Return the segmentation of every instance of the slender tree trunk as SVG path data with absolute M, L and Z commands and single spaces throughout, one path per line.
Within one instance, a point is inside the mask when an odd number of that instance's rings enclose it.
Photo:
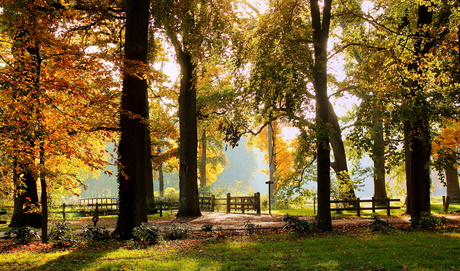
M 201 216 L 199 205 L 197 173 L 197 143 L 198 139 L 197 132 L 196 103 L 196 88 L 194 79 L 195 66 L 192 61 L 192 57 L 189 53 L 182 50 L 176 50 L 178 61 L 180 65 L 182 78 L 181 78 L 179 102 L 180 143 L 179 148 L 180 167 L 179 174 L 179 186 L 180 190 L 179 207 L 177 215 L 179 217 Z
M 330 177 L 330 148 L 329 144 L 330 132 L 328 129 L 329 125 L 329 103 L 327 91 L 327 43 L 329 34 L 331 14 L 331 4 L 332 0 L 325 0 L 323 3 L 323 13 L 321 13 L 318 0 L 310 0 L 311 14 L 313 30 L 314 46 L 314 53 L 315 59 L 313 75 L 314 79 L 314 85 L 316 96 L 316 115 L 317 135 L 316 139 L 317 153 L 318 212 L 317 219 L 319 229 L 327 231 L 332 230 L 332 226 L 330 206 L 330 190 L 331 186 Z
M 376 120 L 374 125 L 372 134 L 374 138 L 373 151 L 372 155 L 372 159 L 374 163 L 374 197 L 380 199 L 386 198 L 387 196 L 385 182 L 385 147 L 383 126 L 383 122 L 380 120 Z
M 338 119 L 338 118 L 331 103 L 328 100 L 328 104 L 329 116 L 328 114 L 329 121 L 332 125 L 333 129 L 330 139 L 335 161 L 331 164 L 336 174 L 341 190 L 341 197 L 344 199 L 352 199 L 356 198 L 355 192 L 353 188 L 351 180 L 348 169 L 345 149 L 344 144 L 342 138 L 342 134 Z
M 149 12 L 150 0 L 126 0 L 126 8 L 125 49 L 124 55 L 125 61 L 125 71 L 123 77 L 123 84 L 121 108 L 122 112 L 120 120 L 121 134 L 119 149 L 119 162 L 120 166 L 118 178 L 119 186 L 119 214 L 114 235 L 122 239 L 131 239 L 134 228 L 147 220 L 146 195 L 146 183 L 149 177 L 148 171 L 151 167 L 150 155 L 145 153 L 150 151 L 147 121 L 148 115 L 147 83 L 139 70 L 143 68 L 138 63 L 147 64 Z
M 200 177 L 200 186 L 201 188 L 206 186 L 207 182 L 206 166 L 207 160 L 207 142 L 206 131 L 207 130 L 203 129 L 201 139 L 201 148 Z
M 45 167 L 45 150 L 43 144 L 45 143 L 41 142 L 40 145 L 40 164 L 41 168 L 40 177 L 41 190 L 42 222 L 42 232 L 41 237 L 42 243 L 47 243 L 48 241 L 48 195 L 47 190 L 46 175 L 44 171 Z
M 275 193 L 276 186 L 275 182 L 276 182 L 274 177 L 276 170 L 276 144 L 275 137 L 273 131 L 273 122 L 271 122 L 268 126 L 268 142 L 269 164 L 269 180 L 270 206 L 274 206 L 276 202 Z

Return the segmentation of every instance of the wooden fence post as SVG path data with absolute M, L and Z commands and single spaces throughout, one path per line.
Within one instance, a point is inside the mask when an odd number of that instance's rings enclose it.
M 214 212 L 215 204 L 215 195 L 211 195 L 210 204 L 211 213 L 212 212 Z
M 360 198 L 357 198 L 356 203 L 357 201 L 357 216 L 360 217 L 360 212 L 361 211 L 360 207 L 361 209 L 360 204 Z
M 231 194 L 229 193 L 227 193 L 227 213 L 230 213 L 231 209 L 230 208 L 231 198 Z
M 65 211 L 66 205 L 64 202 L 62 208 L 62 212 L 63 220 L 67 219 L 66 218 L 66 214 Z
M 387 210 L 387 216 L 390 216 L 390 200 L 389 196 L 386 200 Z
M 260 192 L 256 192 L 255 195 L 255 202 L 256 200 L 255 205 L 257 214 L 261 214 L 261 210 L 260 197 Z
M 372 212 L 375 213 L 375 197 L 372 197 Z

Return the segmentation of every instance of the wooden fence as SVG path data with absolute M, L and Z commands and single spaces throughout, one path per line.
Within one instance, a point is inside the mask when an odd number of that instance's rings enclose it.
M 261 212 L 260 201 L 260 193 L 258 192 L 251 196 L 232 196 L 229 192 L 225 198 L 216 198 L 215 195 L 205 196 L 199 197 L 200 210 L 205 211 L 209 211 L 214 212 L 217 206 L 226 206 L 225 208 L 226 212 L 237 211 L 241 211 L 243 214 L 247 211 L 254 211 L 258 214 L 262 213 Z M 163 210 L 167 210 L 176 207 L 178 208 L 178 198 L 158 198 L 156 201 L 158 203 L 160 212 Z M 176 201 L 172 200 L 176 199 Z
M 359 198 L 351 200 L 331 200 L 331 204 L 335 204 L 335 208 L 331 207 L 331 211 L 343 211 L 341 210 L 357 211 L 357 216 L 360 217 L 362 210 L 372 210 L 373 213 L 375 213 L 375 210 L 387 210 L 387 215 L 390 216 L 390 209 L 399 209 L 402 207 L 396 206 L 390 206 L 390 202 L 399 201 L 401 199 L 392 199 L 388 198 L 380 199 L 372 197 L 372 199 L 361 199 Z M 362 203 L 371 203 L 371 207 L 365 206 L 361 206 Z M 385 203 L 380 205 L 376 203 Z

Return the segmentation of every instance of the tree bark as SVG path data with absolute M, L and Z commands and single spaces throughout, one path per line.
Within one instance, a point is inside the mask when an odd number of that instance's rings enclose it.
M 30 226 L 34 228 L 41 228 L 41 215 L 38 213 L 30 212 L 32 204 L 37 207 L 39 206 L 39 202 L 37 186 L 36 181 L 32 173 L 28 170 L 23 170 L 23 177 L 21 178 L 16 166 L 15 165 L 13 176 L 15 187 L 18 191 L 15 195 L 14 200 L 14 208 L 12 217 L 10 222 L 9 227 L 17 227 Z
M 201 149 L 200 176 L 200 186 L 201 188 L 206 186 L 207 182 L 206 168 L 207 158 L 207 144 L 206 131 L 207 130 L 203 129 L 201 139 Z
M 323 3 L 323 10 L 322 17 L 319 5 L 318 0 L 310 0 L 311 14 L 314 44 L 314 69 L 313 73 L 314 85 L 316 96 L 316 116 L 317 134 L 316 138 L 317 154 L 317 176 L 318 210 L 317 220 L 319 229 L 331 232 L 332 228 L 330 205 L 330 190 L 331 186 L 330 179 L 330 151 L 329 140 L 330 136 L 329 127 L 329 103 L 327 91 L 327 43 L 329 35 L 331 12 L 331 4 L 332 0 L 325 0 Z
M 457 168 L 452 165 L 447 165 L 445 170 L 447 187 L 447 194 L 450 198 L 450 202 L 452 203 L 456 203 L 460 202 L 460 191 L 458 173 Z
M 194 74 L 195 72 L 195 65 L 192 61 L 192 56 L 183 50 L 176 50 L 177 58 L 180 65 L 182 77 L 180 83 L 179 110 L 180 139 L 179 148 L 180 169 L 179 170 L 179 188 L 180 188 L 178 217 L 182 217 L 201 216 L 199 205 L 197 173 L 197 143 L 198 139 L 197 132 L 196 103 L 196 90 Z
M 385 182 L 385 147 L 383 126 L 383 122 L 380 120 L 376 120 L 374 124 L 372 136 L 374 137 L 372 159 L 374 163 L 374 197 L 378 199 L 388 198 L 387 197 Z
M 332 134 L 330 140 L 335 160 L 332 167 L 336 174 L 341 190 L 341 197 L 344 199 L 352 199 L 356 198 L 355 192 L 352 186 L 351 180 L 348 169 L 345 149 L 344 144 L 342 139 L 342 135 L 341 128 L 339 124 L 338 118 L 331 103 L 328 100 L 328 107 L 329 113 L 328 118 L 333 128 Z M 342 190 L 345 187 L 345 191 Z
M 120 124 L 121 134 L 119 148 L 119 162 L 120 166 L 118 178 L 119 186 L 119 214 L 114 235 L 122 239 L 131 239 L 134 228 L 143 222 L 147 222 L 146 193 L 146 183 L 149 177 L 148 171 L 152 168 L 150 159 L 151 155 L 145 154 L 150 151 L 147 121 L 148 115 L 147 83 L 140 70 L 143 64 L 147 64 L 149 12 L 150 0 L 126 0 L 126 9 L 125 48 L 124 50 L 125 68 L 123 76 L 123 83 Z
M 430 212 L 430 166 L 429 166 L 431 151 L 430 130 L 429 119 L 424 109 L 428 108 L 426 99 L 423 94 L 424 88 L 415 80 L 413 79 L 408 99 L 410 106 L 411 118 L 409 121 L 409 129 L 410 165 L 410 213 L 412 221 L 416 221 L 416 219 L 421 217 L 423 213 Z M 409 70 L 423 78 L 423 75 L 420 66 L 421 61 L 428 52 L 431 46 L 426 46 L 423 38 L 418 38 L 414 45 L 414 61 L 408 65 Z M 432 23 L 433 15 L 428 6 L 423 5 L 419 5 L 418 9 L 417 36 L 424 37 L 428 35 L 425 30 L 426 26 Z

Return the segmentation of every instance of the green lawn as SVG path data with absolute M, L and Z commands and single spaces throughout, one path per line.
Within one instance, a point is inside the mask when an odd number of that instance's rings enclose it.
M 449 233 L 413 232 L 397 231 L 385 234 L 373 233 L 365 228 L 358 231 L 338 232 L 301 235 L 293 233 L 216 238 L 205 241 L 190 240 L 170 242 L 163 242 L 159 245 L 142 249 L 130 247 L 128 243 L 115 242 L 96 245 L 86 245 L 66 250 L 50 249 L 32 249 L 32 251 L 19 251 L 12 247 L 13 252 L 5 252 L 4 243 L 1 243 L 0 270 L 444 270 L 460 268 L 460 235 L 456 229 Z

